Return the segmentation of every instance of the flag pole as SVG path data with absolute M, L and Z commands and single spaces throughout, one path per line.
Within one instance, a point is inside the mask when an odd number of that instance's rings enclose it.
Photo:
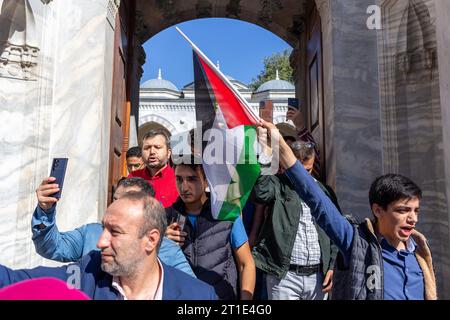
M 218 75 L 227 85 L 233 92 L 239 100 L 244 106 L 250 114 L 254 118 L 256 122 L 260 122 L 260 117 L 254 112 L 246 100 L 234 86 L 231 82 L 209 59 L 183 32 L 177 27 L 175 26 L 176 30 L 180 33 L 191 46 L 196 53 L 199 54 L 209 67 L 216 71 Z

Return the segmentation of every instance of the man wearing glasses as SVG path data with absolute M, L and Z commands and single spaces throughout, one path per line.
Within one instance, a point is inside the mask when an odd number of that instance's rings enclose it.
M 267 274 L 266 281 L 269 300 L 322 300 L 327 298 L 327 293 L 331 291 L 334 262 L 338 249 L 332 243 L 323 230 L 315 225 L 310 209 L 302 199 L 298 196 L 292 183 L 283 174 L 271 175 L 264 174 L 270 164 L 271 147 L 262 143 L 263 153 L 260 157 L 262 175 L 258 179 L 254 187 L 253 194 L 255 202 L 268 205 L 270 210 L 253 251 L 256 266 Z M 313 143 L 296 141 L 291 146 L 307 171 L 312 172 L 315 154 Z M 327 193 L 327 189 L 316 180 L 319 186 Z M 335 198 L 329 196 L 331 200 L 337 202 Z
M 299 109 L 289 107 L 286 116 L 286 120 L 291 120 L 294 124 L 297 130 L 297 139 L 303 142 L 312 144 L 315 152 L 315 157 L 313 164 L 312 175 L 316 178 L 320 179 L 320 153 L 318 149 L 317 145 L 314 139 L 309 130 L 305 127 L 305 123 L 303 115 Z

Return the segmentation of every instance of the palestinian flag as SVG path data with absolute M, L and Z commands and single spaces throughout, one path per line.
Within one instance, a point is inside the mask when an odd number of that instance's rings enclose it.
M 260 173 L 260 167 L 257 160 L 256 153 L 257 143 L 255 126 L 258 118 L 254 114 L 245 100 L 215 65 L 185 36 L 193 47 L 195 90 L 196 116 L 197 121 L 202 123 L 203 150 L 203 159 L 202 163 L 209 186 L 211 195 L 211 205 L 213 217 L 220 220 L 234 221 L 240 215 L 245 204 Z

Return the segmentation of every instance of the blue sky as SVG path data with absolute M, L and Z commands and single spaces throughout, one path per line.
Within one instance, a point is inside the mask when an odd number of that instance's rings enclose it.
M 176 25 L 215 63 L 219 59 L 221 72 L 247 84 L 263 70 L 263 57 L 291 48 L 285 41 L 272 33 L 256 25 L 237 20 L 218 18 L 208 18 L 189 21 Z M 147 57 L 141 82 L 157 77 L 158 68 L 162 68 L 162 78 L 174 83 L 180 89 L 187 84 L 193 81 L 192 51 L 190 46 L 173 26 L 160 32 L 145 43 L 144 47 Z

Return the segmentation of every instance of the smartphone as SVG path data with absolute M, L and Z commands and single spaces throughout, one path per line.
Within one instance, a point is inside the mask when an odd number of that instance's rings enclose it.
M 64 182 L 65 174 L 67 166 L 68 158 L 54 158 L 52 164 L 50 175 L 51 177 L 55 177 L 56 179 L 54 183 L 58 184 L 60 190 L 56 193 L 52 195 L 54 197 L 58 199 L 61 197 L 62 190 Z
M 295 98 L 288 98 L 288 108 L 295 109 L 295 110 L 299 110 L 299 99 Z
M 180 214 L 178 218 L 178 221 L 177 222 L 180 227 L 180 230 L 183 231 L 186 219 L 186 216 Z

